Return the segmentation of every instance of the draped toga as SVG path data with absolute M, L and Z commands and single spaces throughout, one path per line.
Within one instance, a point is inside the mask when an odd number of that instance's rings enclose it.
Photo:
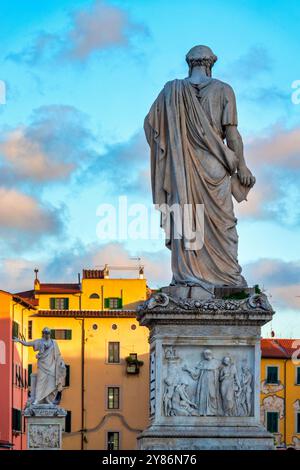
M 165 242 L 172 252 L 173 284 L 199 285 L 208 289 L 213 285 L 241 286 L 246 284 L 237 259 L 238 239 L 231 192 L 231 175 L 236 172 L 238 159 L 234 152 L 224 143 L 224 130 L 226 125 L 237 125 L 237 114 L 234 92 L 230 86 L 216 79 L 210 79 L 203 84 L 194 85 L 187 79 L 171 81 L 167 83 L 153 104 L 145 120 L 145 134 L 151 150 L 151 179 L 154 205 L 171 207 L 175 204 L 182 208 L 187 204 L 192 208 L 190 225 L 203 234 L 203 245 L 198 247 L 192 244 L 182 225 L 179 238 L 173 213 L 169 222 L 171 227 Z M 204 222 L 198 230 L 196 210 L 197 205 L 204 205 Z M 162 215 L 162 224 L 166 226 L 166 218 Z
M 65 365 L 60 353 L 60 351 L 57 342 L 54 340 L 45 341 L 44 339 L 33 340 L 33 345 L 34 351 L 38 351 L 37 357 L 38 361 L 37 382 L 35 392 L 35 398 L 36 402 L 41 402 L 48 397 L 54 399 L 57 392 L 62 390 L 64 384 L 65 374 Z

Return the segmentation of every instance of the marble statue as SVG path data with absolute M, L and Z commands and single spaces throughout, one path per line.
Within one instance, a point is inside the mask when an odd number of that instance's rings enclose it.
M 235 364 L 234 364 L 229 356 L 224 356 L 221 367 L 219 372 L 220 390 L 223 411 L 225 416 L 236 416 L 238 413 L 238 398 L 241 388 Z
M 185 57 L 189 67 L 189 76 L 184 79 L 178 79 L 168 82 L 158 96 L 145 119 L 144 127 L 147 140 L 151 150 L 151 173 L 153 200 L 162 215 L 162 224 L 166 231 L 166 244 L 171 250 L 173 279 L 171 285 L 182 285 L 199 286 L 210 292 L 214 286 L 246 286 L 237 257 L 238 239 L 232 197 L 241 202 L 255 182 L 255 178 L 246 165 L 243 153 L 243 142 L 237 128 L 237 112 L 234 92 L 228 84 L 211 77 L 211 70 L 217 58 L 208 46 L 194 46 Z M 198 208 L 201 204 L 204 209 L 203 222 L 199 224 L 199 215 Z M 182 209 L 178 211 L 171 211 L 174 207 Z M 166 207 L 172 213 L 170 218 Z M 200 237 L 201 243 L 196 243 Z
M 164 381 L 164 390 L 163 399 L 164 415 L 167 416 L 172 416 L 172 400 L 175 386 L 174 385 L 172 379 L 171 379 L 167 377 Z
M 249 368 L 245 363 L 242 367 L 241 379 L 240 384 L 241 382 L 241 392 L 239 401 L 240 403 L 241 409 L 243 413 L 246 417 L 251 415 L 252 403 L 252 378 L 253 380 L 252 374 Z
M 218 415 L 219 401 L 218 385 L 219 373 L 219 368 L 220 364 L 218 360 L 214 358 L 212 351 L 208 349 L 203 351 L 203 359 L 193 368 L 191 369 L 184 365 L 183 370 L 189 373 L 193 380 L 197 380 L 196 396 L 195 401 L 197 405 L 198 414 L 201 416 L 214 416 Z
M 176 416 L 198 416 L 197 409 L 197 405 L 191 401 L 188 395 L 187 388 L 187 382 L 180 381 L 175 387 L 174 392 L 172 398 L 172 414 Z
M 33 347 L 34 351 L 38 351 L 36 356 L 37 360 L 37 368 L 38 366 L 36 385 L 34 392 L 34 400 L 33 405 L 45 404 L 56 404 L 56 399 L 58 392 L 61 392 L 63 388 L 66 374 L 66 368 L 59 349 L 57 342 L 51 338 L 51 331 L 49 328 L 45 327 L 42 332 L 42 338 L 28 342 L 14 338 L 15 342 L 18 342 L 25 346 Z

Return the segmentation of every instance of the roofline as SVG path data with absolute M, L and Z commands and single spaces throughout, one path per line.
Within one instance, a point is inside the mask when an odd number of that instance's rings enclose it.
M 115 318 L 136 318 L 136 314 L 137 314 L 136 310 L 41 310 L 39 309 L 37 313 L 30 316 L 37 317 L 61 317 L 84 318 L 108 318 L 106 317 Z
M 33 310 L 37 310 L 37 308 L 31 303 L 25 299 L 14 294 L 12 294 L 12 297 L 14 301 L 22 305 L 27 307 L 28 308 Z

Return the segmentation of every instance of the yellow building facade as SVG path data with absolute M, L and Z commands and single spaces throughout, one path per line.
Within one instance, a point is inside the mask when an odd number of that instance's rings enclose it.
M 62 394 L 61 406 L 67 410 L 66 429 L 63 440 L 63 449 L 134 449 L 136 445 L 136 435 L 148 425 L 148 330 L 137 323 L 135 311 L 138 303 L 147 298 L 147 287 L 141 269 L 136 279 L 109 278 L 108 267 L 104 270 L 84 270 L 81 283 L 73 284 L 42 284 L 36 277 L 34 290 L 19 294 L 38 303 L 38 311 L 28 317 L 29 340 L 40 337 L 42 329 L 47 325 L 52 331 L 52 337 L 56 339 L 67 367 L 67 375 L 66 386 Z M 30 347 L 29 354 L 29 370 L 35 372 L 35 354 Z
M 279 447 L 289 447 L 300 448 L 300 362 L 299 358 L 300 354 L 300 340 L 292 339 L 277 339 L 262 339 L 261 386 L 261 419 L 267 429 L 274 434 L 275 443 Z

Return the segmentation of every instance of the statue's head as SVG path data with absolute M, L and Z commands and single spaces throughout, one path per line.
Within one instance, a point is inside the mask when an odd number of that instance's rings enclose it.
M 209 349 L 207 349 L 203 351 L 203 355 L 204 359 L 209 360 L 213 359 L 213 354 L 211 350 Z
M 231 360 L 230 356 L 226 356 L 222 359 L 224 360 L 222 361 L 224 365 L 229 365 L 231 364 Z
M 217 57 L 209 47 L 203 45 L 194 46 L 186 55 L 186 61 L 189 66 L 189 75 L 191 74 L 193 67 L 198 66 L 205 66 L 207 76 L 211 77 L 211 70 L 214 64 L 217 60 Z
M 45 340 L 49 340 L 51 337 L 51 332 L 50 328 L 46 327 L 44 328 L 43 328 L 42 332 L 42 336 Z

